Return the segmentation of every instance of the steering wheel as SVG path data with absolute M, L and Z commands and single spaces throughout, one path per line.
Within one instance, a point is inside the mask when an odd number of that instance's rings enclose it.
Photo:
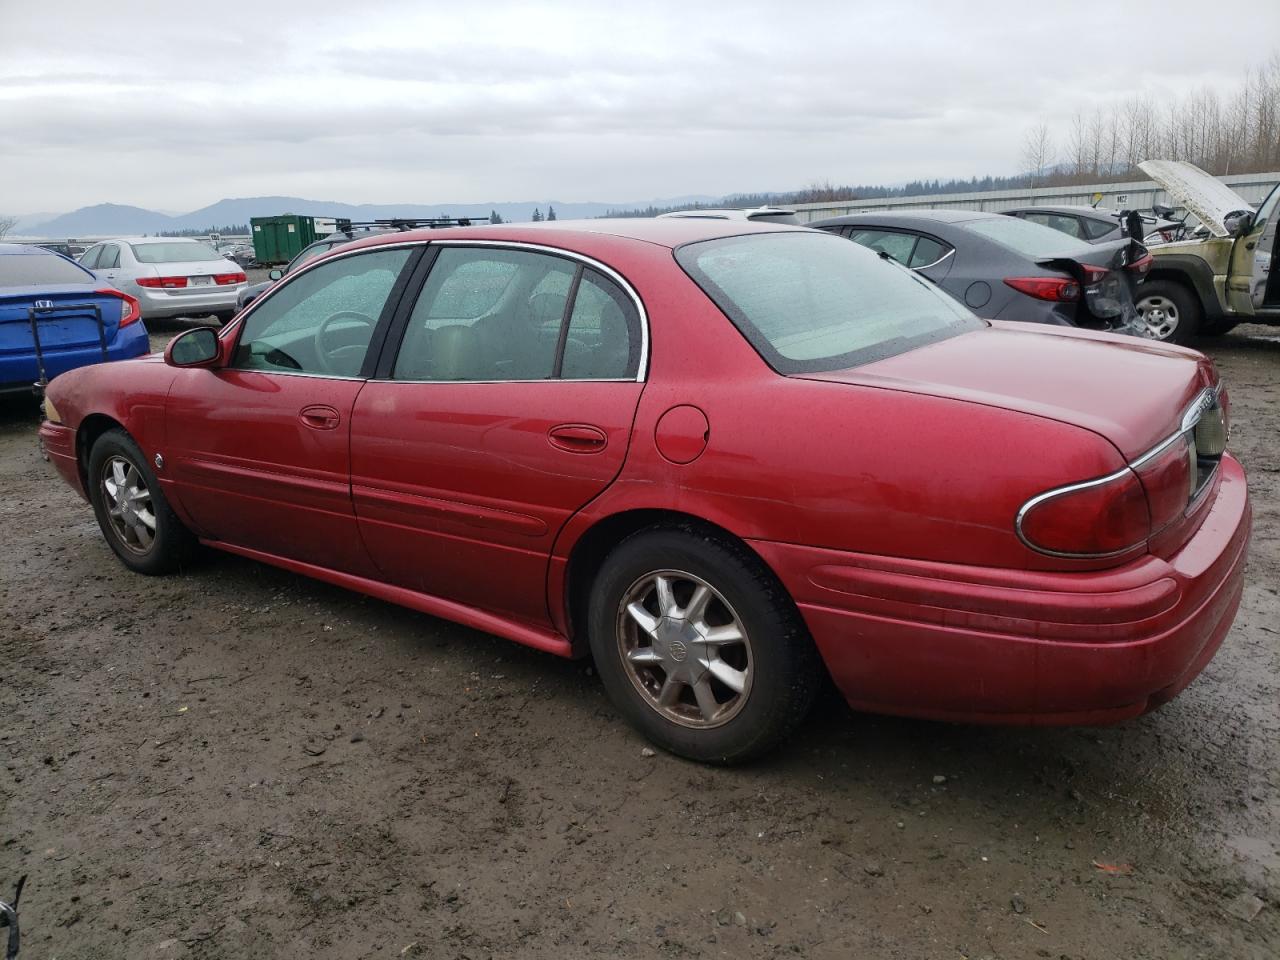
M 326 373 L 348 377 L 352 373 L 346 369 L 346 361 L 362 359 L 370 341 L 376 322 L 366 315 L 353 311 L 340 311 L 325 319 L 316 330 L 314 336 L 315 353 L 319 364 Z M 332 326 L 339 322 L 353 320 L 369 327 L 369 336 L 364 338 L 361 343 L 331 346 L 326 341 L 326 335 Z

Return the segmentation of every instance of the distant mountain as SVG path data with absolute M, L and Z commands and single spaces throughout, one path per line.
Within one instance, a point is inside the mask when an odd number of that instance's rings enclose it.
M 650 206 L 669 206 L 714 202 L 720 198 L 708 196 L 691 196 L 619 203 L 541 201 L 419 204 L 352 204 L 335 201 L 320 201 L 294 197 L 272 196 L 249 198 L 228 198 L 186 214 L 172 215 L 137 207 L 106 203 L 83 208 L 38 222 L 33 217 L 23 218 L 18 229 L 25 236 L 57 238 L 145 234 L 183 230 L 203 230 L 230 224 L 247 224 L 252 217 L 291 214 L 348 218 L 354 220 L 371 220 L 397 217 L 414 218 L 441 217 L 486 217 L 494 210 L 507 221 L 530 221 L 536 208 L 544 215 L 553 206 L 559 219 L 591 218 L 600 216 L 612 209 L 626 209 Z

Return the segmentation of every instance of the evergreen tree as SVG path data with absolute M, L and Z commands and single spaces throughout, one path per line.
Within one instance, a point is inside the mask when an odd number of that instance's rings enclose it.
M 501 224 L 505 222 L 499 213 L 495 210 L 491 210 L 489 217 L 490 224 Z
M 532 217 L 532 222 L 542 222 L 544 218 L 539 208 L 535 208 Z
M 546 218 L 547 221 L 555 221 L 557 217 L 553 207 L 549 206 L 548 212 Z

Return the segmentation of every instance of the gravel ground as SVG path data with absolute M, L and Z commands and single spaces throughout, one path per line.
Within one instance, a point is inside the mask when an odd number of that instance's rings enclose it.
M 610 708 L 590 668 L 228 555 L 210 554 L 185 575 L 156 580 L 128 574 L 103 544 L 91 513 L 37 457 L 30 405 L 0 407 L 0 651 L 3 661 L 0 887 L 26 873 L 24 958 L 509 957 L 1273 958 L 1280 954 L 1280 662 L 1280 535 L 1276 447 L 1280 418 L 1280 334 L 1245 326 L 1208 346 L 1232 386 L 1235 449 L 1250 470 L 1256 516 L 1247 588 L 1237 624 L 1206 673 L 1178 699 L 1155 714 L 1109 729 L 991 729 L 858 715 L 828 700 L 784 751 L 748 769 L 709 769 L 650 751 Z M 158 344 L 180 327 L 155 330 Z

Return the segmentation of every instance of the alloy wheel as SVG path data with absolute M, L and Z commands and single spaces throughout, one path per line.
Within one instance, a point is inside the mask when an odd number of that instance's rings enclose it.
M 144 556 L 150 551 L 155 541 L 156 521 L 150 492 L 144 477 L 133 463 L 121 456 L 111 456 L 102 466 L 100 484 L 110 526 L 118 541 L 132 553 Z
M 723 596 L 707 582 L 690 573 L 666 569 L 640 576 L 625 592 L 619 604 L 616 629 L 619 651 L 628 677 L 651 708 L 670 721 L 686 727 L 709 728 L 726 724 L 742 710 L 750 692 L 752 677 L 751 641 L 741 619 Z
M 1153 294 L 1140 299 L 1136 305 L 1139 314 L 1151 337 L 1160 340 L 1170 340 L 1180 323 L 1180 315 L 1177 305 L 1167 297 Z

